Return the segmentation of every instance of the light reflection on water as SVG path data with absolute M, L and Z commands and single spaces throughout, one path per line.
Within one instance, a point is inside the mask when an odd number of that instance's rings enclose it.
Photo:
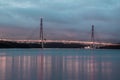
M 120 72 L 119 67 L 120 69 L 120 63 L 119 65 L 120 58 L 119 51 L 115 52 L 115 54 L 107 54 L 102 54 L 98 51 L 94 52 L 94 54 L 88 53 L 90 54 L 84 54 L 78 52 L 83 51 L 81 50 L 77 50 L 75 54 L 76 55 L 73 55 L 75 50 L 71 51 L 66 51 L 66 54 L 65 51 L 59 50 L 58 52 L 62 54 L 56 54 L 44 52 L 41 55 L 41 51 L 39 54 L 28 53 L 30 54 L 24 55 L 22 53 L 18 55 L 12 54 L 6 55 L 6 50 L 4 55 L 2 50 L 1 54 L 3 54 L 0 57 L 0 80 L 120 80 L 120 75 L 119 77 Z M 15 51 L 12 53 L 16 53 L 14 52 L 18 53 Z M 107 53 L 109 51 L 108 49 Z M 64 54 L 61 53 L 64 52 Z M 70 54 L 68 53 L 71 52 Z M 103 51 L 101 52 L 103 53 Z M 98 54 L 99 52 L 100 54 Z M 34 51 L 35 53 L 35 50 Z

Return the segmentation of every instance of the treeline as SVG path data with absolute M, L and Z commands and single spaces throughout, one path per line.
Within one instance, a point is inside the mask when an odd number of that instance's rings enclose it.
M 21 43 L 6 41 L 0 41 L 0 48 L 41 48 L 41 43 Z M 74 43 L 69 44 L 61 43 L 54 42 L 52 43 L 44 43 L 44 47 L 47 48 L 84 48 L 85 46 L 86 45 Z
M 0 41 L 0 48 L 41 48 L 41 43 L 20 43 L 9 41 Z M 64 43 L 60 42 L 62 43 L 58 42 L 60 43 L 56 42 L 50 42 L 48 43 L 44 43 L 44 48 L 83 48 L 87 46 L 91 46 L 89 45 L 82 44 L 72 43 Z M 109 46 L 103 46 L 96 49 L 120 49 L 120 45 L 113 45 Z
M 101 49 L 120 49 L 120 45 L 113 45 L 109 46 L 105 46 L 99 48 Z

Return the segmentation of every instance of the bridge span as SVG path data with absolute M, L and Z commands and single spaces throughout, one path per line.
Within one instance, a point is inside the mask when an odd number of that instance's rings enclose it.
M 46 43 L 58 43 L 71 44 L 71 43 L 80 44 L 90 45 L 94 43 L 90 41 L 79 41 L 75 40 L 77 41 L 67 40 L 44 40 L 43 42 Z M 0 39 L 0 41 L 7 41 L 21 43 L 38 43 L 38 44 L 42 42 L 42 41 L 43 40 L 19 40 L 5 39 Z M 113 45 L 120 45 L 120 44 L 109 43 L 105 42 L 94 42 L 95 45 L 104 46 L 105 46 L 108 45 L 106 46 Z

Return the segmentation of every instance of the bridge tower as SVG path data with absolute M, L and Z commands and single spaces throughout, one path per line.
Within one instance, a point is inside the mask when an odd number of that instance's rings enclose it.
M 91 42 L 92 42 L 91 46 L 94 50 L 95 47 L 94 42 L 94 25 L 92 25 L 91 36 Z
M 42 50 L 44 47 L 44 43 L 43 30 L 43 18 L 40 18 L 40 34 L 41 46 Z

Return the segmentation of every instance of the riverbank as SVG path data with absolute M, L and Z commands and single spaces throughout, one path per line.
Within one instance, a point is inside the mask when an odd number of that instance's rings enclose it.
M 41 43 L 21 43 L 9 41 L 0 41 L 0 48 L 41 48 Z M 78 43 L 80 44 L 76 43 L 64 43 L 60 42 L 62 43 L 58 42 L 46 42 L 45 44 L 44 42 L 44 47 L 47 48 L 83 48 L 87 46 L 91 46 L 90 45 L 82 44 Z M 106 46 L 98 47 L 98 49 L 120 49 L 120 45 L 111 45 L 107 46 L 109 45 Z

